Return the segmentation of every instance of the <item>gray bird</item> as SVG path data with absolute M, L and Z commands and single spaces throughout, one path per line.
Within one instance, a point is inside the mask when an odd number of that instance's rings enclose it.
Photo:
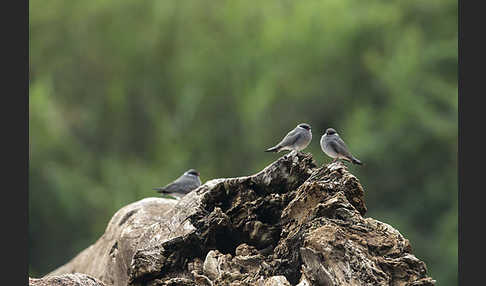
M 348 148 L 344 142 L 340 137 L 336 131 L 336 130 L 332 128 L 328 128 L 325 133 L 321 138 L 320 142 L 321 148 L 325 154 L 334 159 L 332 162 L 335 162 L 336 160 L 343 159 L 352 163 L 355 164 L 363 165 L 363 163 L 352 155 L 348 150 Z
M 265 152 L 279 152 L 285 150 L 300 151 L 306 148 L 310 142 L 312 138 L 311 128 L 309 124 L 301 123 L 286 135 L 277 145 L 266 150 Z
M 171 183 L 163 187 L 153 188 L 155 190 L 159 193 L 166 194 L 170 195 L 179 199 L 191 191 L 195 189 L 201 185 L 200 177 L 200 173 L 194 169 L 190 169 L 181 176 Z

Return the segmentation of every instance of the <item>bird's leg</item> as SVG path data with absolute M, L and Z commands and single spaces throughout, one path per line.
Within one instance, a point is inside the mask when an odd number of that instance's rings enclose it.
M 284 154 L 284 159 L 287 159 L 293 155 L 291 155 L 294 151 L 293 149 L 292 151 L 288 153 L 285 155 Z

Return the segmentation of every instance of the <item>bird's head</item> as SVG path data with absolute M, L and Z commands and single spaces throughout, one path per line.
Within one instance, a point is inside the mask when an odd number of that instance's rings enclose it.
M 197 170 L 193 169 L 191 169 L 187 171 L 183 174 L 186 175 L 190 175 L 198 177 L 200 176 L 200 174 Z
M 337 134 L 336 130 L 332 128 L 328 128 L 325 133 L 327 135 L 332 135 Z
M 302 123 L 297 126 L 301 128 L 302 128 L 308 131 L 312 130 L 311 129 L 310 125 L 306 123 Z

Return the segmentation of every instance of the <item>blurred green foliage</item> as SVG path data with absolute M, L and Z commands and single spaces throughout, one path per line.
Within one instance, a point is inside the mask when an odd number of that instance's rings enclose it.
M 370 1 L 351 0 L 305 1 L 97 1 L 31 0 L 30 5 L 30 61 L 29 272 L 30 276 L 41 276 L 65 263 L 100 237 L 113 213 L 123 206 L 140 199 L 158 195 L 150 188 L 166 184 L 190 168 L 199 169 L 203 182 L 215 178 L 254 174 L 282 155 L 263 153 L 300 122 L 311 123 L 314 138 L 308 149 L 320 165 L 331 161 L 320 151 L 319 140 L 326 128 L 334 127 L 365 166 L 350 166 L 365 188 L 369 216 L 392 225 L 411 241 L 415 255 L 426 262 L 429 273 L 442 286 L 457 285 L 458 208 L 457 163 L 457 41 L 457 1 L 448 0 Z

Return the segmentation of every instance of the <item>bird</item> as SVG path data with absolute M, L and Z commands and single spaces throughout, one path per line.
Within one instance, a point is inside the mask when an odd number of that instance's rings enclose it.
M 200 177 L 199 179 L 200 173 L 194 169 L 190 169 L 182 175 L 171 183 L 163 187 L 153 188 L 155 190 L 159 193 L 171 195 L 177 199 L 179 199 L 186 195 L 186 194 L 200 186 L 201 184 Z
M 285 150 L 289 150 L 298 152 L 306 148 L 310 143 L 312 138 L 312 134 L 310 125 L 306 123 L 300 123 L 292 130 L 276 145 L 273 147 L 269 148 L 264 152 L 279 152 Z
M 352 155 L 349 151 L 348 148 L 335 129 L 331 128 L 327 128 L 325 134 L 321 137 L 320 144 L 321 148 L 325 154 L 334 159 L 332 162 L 341 159 L 351 162 L 354 164 L 363 165 L 363 163 Z

